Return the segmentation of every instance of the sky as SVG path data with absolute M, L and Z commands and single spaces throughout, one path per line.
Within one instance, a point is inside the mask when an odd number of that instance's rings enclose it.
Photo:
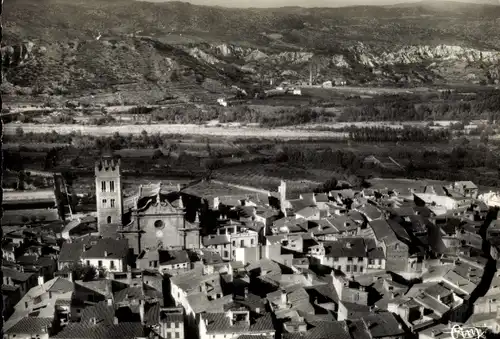
M 191 3 L 197 5 L 218 6 L 242 8 L 255 7 L 262 8 L 266 8 L 290 6 L 311 7 L 337 7 L 357 5 L 389 5 L 401 3 L 410 3 L 418 2 L 418 0 L 180 0 L 182 1 Z M 454 0 L 459 2 L 478 3 L 496 3 L 500 4 L 500 0 Z M 169 0 L 143 0 L 141 1 L 158 2 L 165 2 Z M 436 2 L 440 0 L 432 0 Z

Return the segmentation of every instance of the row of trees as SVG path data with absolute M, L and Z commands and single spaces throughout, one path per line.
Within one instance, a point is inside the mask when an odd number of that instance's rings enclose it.
M 342 121 L 423 121 L 431 119 L 434 120 L 458 120 L 479 119 L 500 120 L 500 90 L 492 90 L 478 93 L 477 95 L 473 96 L 462 95 L 456 94 L 453 100 L 444 99 L 432 100 L 426 100 L 425 98 L 415 95 L 387 95 L 373 98 L 369 100 L 363 100 L 362 105 L 347 107 L 345 109 L 339 118 Z
M 354 141 L 375 142 L 396 142 L 400 141 L 413 142 L 436 142 L 447 141 L 450 139 L 451 135 L 450 131 L 445 129 L 432 130 L 428 128 L 409 127 L 405 127 L 401 129 L 396 129 L 388 127 L 353 127 L 349 128 L 349 138 Z

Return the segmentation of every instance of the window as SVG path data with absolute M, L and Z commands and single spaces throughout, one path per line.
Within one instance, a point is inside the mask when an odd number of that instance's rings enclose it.
M 251 241 L 251 245 L 254 245 L 254 239 L 252 237 Z
M 235 255 L 235 250 L 233 250 L 232 252 L 233 258 Z
M 156 260 L 155 259 L 154 263 L 153 263 L 155 268 L 159 267 L 158 266 L 158 261 Z
M 107 218 L 107 222 L 109 225 L 112 221 L 112 220 L 111 216 L 108 216 Z
M 167 333 L 167 339 L 171 339 L 172 337 L 172 333 L 168 332 Z
M 338 262 L 339 260 L 339 258 L 335 257 L 333 259 L 334 262 Z
M 376 262 L 372 259 L 369 260 L 369 265 L 374 265 L 375 263 Z
M 361 265 L 359 269 L 360 273 L 364 272 L 363 271 L 363 267 Z
M 101 183 L 101 191 L 104 192 L 106 191 L 106 183 L 107 182 L 103 181 Z
M 180 338 L 180 333 L 179 332 L 175 332 L 175 338 Z
M 105 207 L 106 207 L 107 201 L 106 199 L 102 199 L 102 206 Z
M 223 254 L 224 259 L 225 258 L 229 257 L 229 251 L 224 251 Z
M 350 265 L 347 265 L 346 268 L 346 272 L 350 272 Z
M 362 257 L 358 257 L 358 262 L 363 262 L 363 258 Z
M 110 263 L 110 269 L 115 269 L 115 264 L 113 260 L 111 260 Z
M 176 323 L 176 328 L 180 328 L 180 323 Z
M 114 181 L 110 181 L 110 192 L 114 192 Z
M 357 272 L 357 266 L 355 265 L 353 265 L 353 272 Z
M 241 240 L 240 243 L 240 247 L 244 247 L 244 240 Z
M 236 246 L 236 241 L 233 241 L 232 244 L 234 246 Z
M 86 265 L 89 266 L 90 266 L 90 260 L 86 260 Z
M 110 202 L 111 209 L 112 208 L 116 207 L 115 206 L 115 199 L 111 199 Z
M 98 267 L 102 267 L 102 260 L 99 260 L 98 263 Z
M 165 225 L 163 221 L 161 220 L 157 220 L 156 222 L 155 220 L 154 227 L 158 229 L 163 229 Z
M 348 262 L 352 262 L 353 258 L 352 257 L 348 257 L 347 260 Z

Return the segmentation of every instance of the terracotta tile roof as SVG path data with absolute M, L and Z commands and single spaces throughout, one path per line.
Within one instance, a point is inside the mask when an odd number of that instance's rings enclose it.
M 348 324 L 349 330 L 353 339 L 372 339 L 370 332 L 366 325 L 366 323 L 361 320 L 350 320 Z
M 33 255 L 22 255 L 16 259 L 16 262 L 22 265 L 35 265 L 38 259 L 37 256 Z
M 117 259 L 121 259 L 127 256 L 128 252 L 128 243 L 127 239 L 122 239 L 102 238 L 104 239 L 99 239 L 95 245 L 90 245 L 90 248 L 86 249 L 82 254 L 82 259 L 89 258 L 102 258 Z
M 26 217 L 30 223 L 33 218 L 38 222 L 50 222 L 60 220 L 57 209 L 38 208 L 40 209 L 9 210 L 4 210 L 2 218 L 2 225 L 22 225 L 26 223 Z
M 324 246 L 326 251 L 326 256 L 331 257 L 337 258 L 346 257 L 366 257 L 367 253 L 365 246 L 364 239 L 360 238 L 340 238 L 336 241 L 332 241 L 324 242 Z
M 18 290 L 19 288 L 19 286 L 14 286 L 2 284 L 2 291 L 3 293 L 10 292 L 14 292 Z
M 160 318 L 159 318 L 161 322 L 184 322 L 184 316 L 182 312 L 172 312 L 164 311 L 160 310 L 159 312 Z
M 346 339 L 351 339 L 346 323 L 343 321 L 316 321 L 314 322 L 310 322 L 308 327 L 310 327 L 307 332 L 289 333 L 284 334 L 283 337 L 285 339 L 327 339 L 331 338 Z
M 6 267 L 2 267 L 2 272 L 4 277 L 9 277 L 13 279 L 11 280 L 17 281 L 24 282 L 31 278 L 33 275 L 33 273 L 29 273 L 21 272 L 17 270 L 10 268 Z
M 81 286 L 92 291 L 102 295 L 102 296 L 106 297 L 110 297 L 112 294 L 112 281 L 107 279 L 100 279 L 102 280 L 85 281 L 87 282 L 81 281 L 79 280 L 75 281 L 76 286 Z
M 72 339 L 100 339 L 105 338 L 112 339 L 133 339 L 144 336 L 144 330 L 141 323 L 132 322 L 132 323 L 123 322 L 115 325 L 108 325 L 100 324 L 94 325 L 90 323 L 69 323 L 63 330 L 53 337 L 61 339 L 65 338 Z
M 315 206 L 309 206 L 297 211 L 296 212 L 295 214 L 301 217 L 306 218 L 310 218 L 314 216 L 315 214 L 319 213 L 319 208 Z
M 53 278 L 54 282 L 52 284 L 47 290 L 49 292 L 62 293 L 66 293 L 74 290 L 74 283 L 66 279 L 62 278 Z
M 210 236 L 205 236 L 202 241 L 204 246 L 208 246 L 215 245 L 215 246 L 219 245 L 228 244 L 230 243 L 229 236 L 227 235 L 208 235 Z
M 81 315 L 81 323 L 89 323 L 93 317 L 96 319 L 98 324 L 103 325 L 114 325 L 115 310 L 113 305 L 108 305 L 107 301 L 102 301 L 94 305 L 84 308 Z
M 56 264 L 56 260 L 49 256 L 42 256 L 40 257 L 39 257 L 35 264 L 36 266 L 47 267 L 55 266 Z
M 144 300 L 145 296 L 141 287 L 128 287 L 115 293 L 114 299 L 116 303 L 128 302 L 128 301 L 133 299 L 138 300 Z
M 250 322 L 250 326 L 248 323 L 239 323 L 231 325 L 229 317 L 224 313 L 208 313 L 203 315 L 203 319 L 207 321 L 207 334 L 230 333 L 236 333 L 241 332 L 246 334 L 251 333 L 255 333 L 270 332 L 275 331 L 272 320 L 271 314 L 269 313 L 257 318 Z
M 357 210 L 369 218 L 373 220 L 377 219 L 382 217 L 382 212 L 376 207 L 369 203 L 366 203 Z
M 46 332 L 48 327 L 52 327 L 51 326 L 53 319 L 49 318 L 24 317 L 18 322 L 7 330 L 5 333 L 8 334 L 40 334 Z
M 399 242 L 394 231 L 386 220 L 381 219 L 379 220 L 374 220 L 370 222 L 369 221 L 369 225 L 372 229 L 374 233 L 376 238 L 380 241 L 384 241 L 387 245 Z
M 61 250 L 59 256 L 59 262 L 75 262 L 80 261 L 81 257 L 82 257 L 83 249 L 84 244 L 80 242 L 76 242 L 74 243 L 64 243 L 61 248 Z
M 149 326 L 153 326 L 158 324 L 160 319 L 160 305 L 161 304 L 157 303 L 151 304 L 149 303 L 145 305 L 145 313 L 144 320 L 146 325 Z
M 404 334 L 405 332 L 401 325 L 392 313 L 388 312 L 383 312 L 381 313 L 373 314 L 365 316 L 361 319 L 366 323 L 369 330 L 373 338 L 392 337 L 396 337 Z

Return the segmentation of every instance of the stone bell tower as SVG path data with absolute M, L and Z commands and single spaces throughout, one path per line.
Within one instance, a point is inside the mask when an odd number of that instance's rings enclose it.
M 120 159 L 113 159 L 111 155 L 106 155 L 96 162 L 95 169 L 96 198 L 98 231 L 101 236 L 106 237 L 113 237 L 117 236 L 117 231 L 122 225 L 123 206 L 122 203 L 122 193 L 120 173 Z

